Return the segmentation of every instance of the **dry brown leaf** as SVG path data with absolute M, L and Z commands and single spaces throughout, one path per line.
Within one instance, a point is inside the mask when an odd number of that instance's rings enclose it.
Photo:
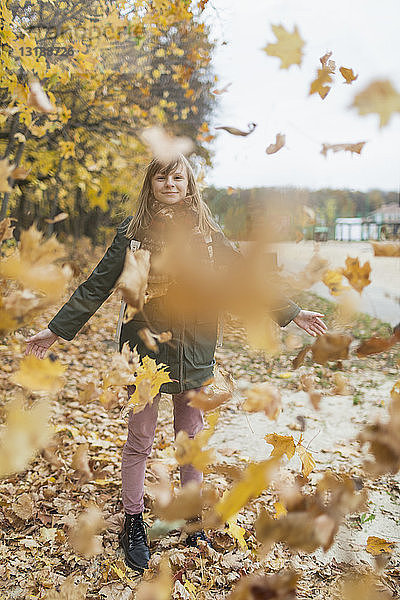
M 347 257 L 345 263 L 346 261 L 346 267 L 342 270 L 343 274 L 348 280 L 351 286 L 357 291 L 361 294 L 362 290 L 371 283 L 370 277 L 371 269 L 369 261 L 365 262 L 361 267 L 358 256 L 355 258 Z
M 254 574 L 247 576 L 242 576 L 239 582 L 231 593 L 227 596 L 227 600 L 297 600 L 296 588 L 299 577 L 294 571 L 285 570 L 277 574 L 267 576 Z
M 79 477 L 79 483 L 86 483 L 92 479 L 93 479 L 93 473 L 89 465 L 89 461 L 88 450 L 89 446 L 87 442 L 84 444 L 80 444 L 76 450 L 72 458 L 71 466 Z
M 325 335 L 319 336 L 311 347 L 312 357 L 313 355 L 313 361 L 319 364 L 325 364 L 329 361 L 335 361 L 348 358 L 349 352 L 349 347 L 352 340 L 352 336 L 348 334 L 332 333 L 326 333 Z
M 300 65 L 302 61 L 304 42 L 300 35 L 296 26 L 294 28 L 293 33 L 288 32 L 282 25 L 272 25 L 273 32 L 277 39 L 277 43 L 269 43 L 263 50 L 270 56 L 278 57 L 281 61 L 280 68 L 285 69 L 289 68 L 292 64 Z
M 358 77 L 359 76 L 354 74 L 353 69 L 350 68 L 340 67 L 339 70 L 345 80 L 344 84 L 350 84 L 358 78 Z
M 175 456 L 179 465 L 191 464 L 197 469 L 201 471 L 206 471 L 208 465 L 212 463 L 215 459 L 215 453 L 214 449 L 203 450 L 214 431 L 219 415 L 218 411 L 209 415 L 208 420 L 209 428 L 197 433 L 193 439 L 190 439 L 186 431 L 181 431 L 177 434 L 175 442 L 176 447 Z
M 336 65 L 335 61 L 331 60 L 330 59 L 332 55 L 332 51 L 329 51 L 319 59 L 322 66 L 322 67 L 327 69 L 333 74 L 334 74 L 336 69 Z
M 341 151 L 348 151 L 351 153 L 355 153 L 360 154 L 364 146 L 367 142 L 363 141 L 364 142 L 352 143 L 330 144 L 323 143 L 322 146 L 321 153 L 326 157 L 329 150 L 335 153 Z
M 103 552 L 102 538 L 99 534 L 107 527 L 101 511 L 95 504 L 90 504 L 79 516 L 76 523 L 70 530 L 68 538 L 70 544 L 76 553 L 86 558 L 90 558 Z
M 177 159 L 181 154 L 186 155 L 191 153 L 194 148 L 194 144 L 192 140 L 186 136 L 176 137 L 170 135 L 161 127 L 155 126 L 144 129 L 141 133 L 140 136 L 142 140 L 149 148 L 154 156 L 163 163 L 168 163 Z
M 392 553 L 396 545 L 396 542 L 389 542 L 385 539 L 374 536 L 368 536 L 367 542 L 366 551 L 373 556 L 377 556 L 386 553 Z
M 49 99 L 38 80 L 32 80 L 29 84 L 29 91 L 27 103 L 28 106 L 33 108 L 39 112 L 46 113 L 51 113 L 56 112 L 56 107 L 51 103 Z
M 256 123 L 249 123 L 248 126 L 248 131 L 244 131 L 234 127 L 228 126 L 220 126 L 214 128 L 217 130 L 224 130 L 233 135 L 238 136 L 246 137 L 254 131 L 256 127 Z
M 123 270 L 115 285 L 115 290 L 119 290 L 122 294 L 124 301 L 136 312 L 143 309 L 145 294 L 150 266 L 150 253 L 146 250 L 137 249 L 134 253 L 128 249 L 126 253 L 125 261 Z
M 53 218 L 51 219 L 45 219 L 45 220 L 47 223 L 54 224 L 62 221 L 68 218 L 69 216 L 67 213 L 63 212 L 59 213 Z
M 267 417 L 272 420 L 276 420 L 280 413 L 282 408 L 281 394 L 277 388 L 267 382 L 260 384 L 255 384 L 248 388 L 244 393 L 246 398 L 242 406 L 243 409 L 251 413 L 258 412 L 264 412 Z
M 312 404 L 315 409 L 319 409 L 319 405 L 321 400 L 321 393 L 315 389 L 315 382 L 314 378 L 310 375 L 302 374 L 300 378 L 300 384 L 302 389 L 308 393 L 310 400 Z
M 8 239 L 12 239 L 13 237 L 13 231 L 15 227 L 11 225 L 11 219 L 9 218 L 5 218 L 0 221 L 0 244 L 4 241 Z
M 78 398 L 79 402 L 83 405 L 85 405 L 98 399 L 99 395 L 99 391 L 95 382 L 90 382 L 86 383 L 84 388 L 80 392 Z
M 12 172 L 15 167 L 15 165 L 9 163 L 8 159 L 6 158 L 1 160 L 0 161 L 0 192 L 4 193 L 8 193 L 12 191 L 12 189 L 8 183 L 8 179 L 11 175 Z
M 217 89 L 212 90 L 212 93 L 216 95 L 221 95 L 227 92 L 232 84 L 233 83 L 227 83 L 223 88 Z
M 59 590 L 53 589 L 47 592 L 46 596 L 43 598 L 46 600 L 85 600 L 87 591 L 89 586 L 87 584 L 81 583 L 75 585 L 75 580 L 76 576 L 72 574 L 67 577 L 59 587 Z
M 173 588 L 173 580 L 171 568 L 169 562 L 168 556 L 163 556 L 160 563 L 158 576 L 151 581 L 142 581 L 136 589 L 135 592 L 135 600 L 170 600 Z
M 110 369 L 103 377 L 103 389 L 105 390 L 112 386 L 123 386 L 135 384 L 136 379 L 136 373 L 140 364 L 140 359 L 135 347 L 132 352 L 128 341 L 124 343 L 121 353 L 116 351 L 112 356 Z
M 386 338 L 375 336 L 365 340 L 357 347 L 356 351 L 357 357 L 363 357 L 374 354 L 385 352 L 392 348 L 395 344 L 400 342 L 400 335 L 394 334 Z
M 170 341 L 172 338 L 172 333 L 169 331 L 158 334 L 153 333 L 149 328 L 143 328 L 138 331 L 139 336 L 145 344 L 148 349 L 155 353 L 159 353 L 159 348 L 156 342 L 164 343 Z
M 31 519 L 36 515 L 37 509 L 35 505 L 31 495 L 27 493 L 23 493 L 18 497 L 16 501 L 12 503 L 12 509 L 15 514 L 21 519 L 26 521 Z
M 394 112 L 400 112 L 400 95 L 389 80 L 376 80 L 371 83 L 362 91 L 355 96 L 352 107 L 355 107 L 360 115 L 364 115 L 372 113 L 377 113 L 380 118 L 380 127 L 387 126 Z
M 348 395 L 351 393 L 351 389 L 346 378 L 340 373 L 336 372 L 335 374 L 334 372 L 332 379 L 335 387 L 334 388 L 333 387 L 332 394 L 337 395 Z
M 280 133 L 276 133 L 276 139 L 275 143 L 269 145 L 266 150 L 266 153 L 270 155 L 275 153 L 279 151 L 285 144 L 286 136 Z
M 30 169 L 25 169 L 24 167 L 18 166 L 19 167 L 15 167 L 11 173 L 11 177 L 16 180 L 24 180 L 28 176 L 31 171 L 31 167 Z
M 374 256 L 391 256 L 400 257 L 400 242 L 371 242 L 374 252 Z
M 308 345 L 301 349 L 295 358 L 293 359 L 292 364 L 293 369 L 296 369 L 303 365 L 306 356 L 311 349 L 311 345 Z
M 311 82 L 310 88 L 309 95 L 314 95 L 312 94 L 318 93 L 323 100 L 329 92 L 331 88 L 332 78 L 332 73 L 330 69 L 326 67 L 321 69 L 318 69 L 316 78 Z
M 193 407 L 198 408 L 205 412 L 214 410 L 232 398 L 232 392 L 221 392 L 217 393 L 211 389 L 207 388 L 199 391 L 190 390 L 187 395 L 190 400 L 188 404 Z

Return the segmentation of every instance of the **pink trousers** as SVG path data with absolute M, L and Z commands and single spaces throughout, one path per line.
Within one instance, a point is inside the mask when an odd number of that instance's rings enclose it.
M 129 414 L 128 433 L 127 440 L 123 448 L 122 457 L 122 501 L 124 509 L 127 514 L 135 514 L 144 511 L 144 482 L 146 462 L 153 445 L 158 414 L 160 394 L 155 397 L 152 405 L 146 405 L 143 411 L 135 414 L 131 410 Z M 188 406 L 187 392 L 172 395 L 174 412 L 174 427 L 175 437 L 180 430 L 187 432 L 191 439 L 204 427 L 203 415 L 202 410 Z M 182 486 L 189 481 L 193 480 L 202 482 L 202 474 L 191 465 L 185 465 L 180 468 L 180 478 Z M 128 386 L 128 395 L 132 394 L 135 386 Z

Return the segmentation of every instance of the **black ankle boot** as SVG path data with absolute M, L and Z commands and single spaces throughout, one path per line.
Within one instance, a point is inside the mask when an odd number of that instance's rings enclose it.
M 125 554 L 125 563 L 131 568 L 143 572 L 144 569 L 148 567 L 148 562 L 150 557 L 150 553 L 146 531 L 147 524 L 144 523 L 142 513 L 134 515 L 125 514 L 125 520 L 123 528 L 119 535 L 119 540 Z
M 212 548 L 212 544 L 210 539 L 208 538 L 203 530 L 201 530 L 192 533 L 188 535 L 185 542 L 187 546 L 192 547 L 198 547 L 198 541 L 202 541 L 206 542 L 208 546 Z

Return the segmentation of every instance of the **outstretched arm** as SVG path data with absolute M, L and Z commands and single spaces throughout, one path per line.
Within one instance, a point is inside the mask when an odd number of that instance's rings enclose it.
M 325 316 L 321 313 L 315 312 L 301 309 L 297 316 L 293 320 L 296 325 L 305 331 L 310 335 L 314 337 L 325 334 L 327 330 L 327 326 L 321 318 L 321 317 Z

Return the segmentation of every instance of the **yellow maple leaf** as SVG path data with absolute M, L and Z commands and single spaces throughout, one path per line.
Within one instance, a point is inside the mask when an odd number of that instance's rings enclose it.
M 342 282 L 343 278 L 343 273 L 338 270 L 327 270 L 323 276 L 322 281 L 329 289 L 331 295 L 336 296 L 340 295 L 344 291 L 350 289 L 346 286 L 343 286 Z
M 371 267 L 369 261 L 366 261 L 361 267 L 358 256 L 355 258 L 347 257 L 345 262 L 347 266 L 342 270 L 343 274 L 347 279 L 352 287 L 361 294 L 362 290 L 371 283 L 371 280 L 369 279 L 371 271 Z
M 214 510 L 216 514 L 220 518 L 221 522 L 225 522 L 238 513 L 251 498 L 257 498 L 268 485 L 279 461 L 274 458 L 257 463 L 251 463 L 246 469 L 241 480 L 234 485 L 232 489 L 226 491 L 221 499 L 216 505 Z
M 270 434 L 267 434 L 264 438 L 268 444 L 274 445 L 273 451 L 271 453 L 271 457 L 281 458 L 285 453 L 289 461 L 294 455 L 296 447 L 292 436 L 281 435 L 274 433 Z
M 54 392 L 60 389 L 63 383 L 61 377 L 67 368 L 59 362 L 51 360 L 50 358 L 40 359 L 32 355 L 26 355 L 21 361 L 19 369 L 10 378 L 13 382 L 33 391 L 50 391 Z
M 339 70 L 345 80 L 344 84 L 350 84 L 358 78 L 358 77 L 359 76 L 354 74 L 353 69 L 344 67 L 340 67 Z
M 302 465 L 302 472 L 304 477 L 308 477 L 308 476 L 313 470 L 316 464 L 313 458 L 311 453 L 303 446 L 299 443 L 296 447 L 296 451 L 301 459 Z
M 373 536 L 368 536 L 367 542 L 366 551 L 372 555 L 377 556 L 384 553 L 392 553 L 394 548 L 397 545 L 393 542 L 388 542 L 387 540 Z
M 389 80 L 376 80 L 369 84 L 366 88 L 356 95 L 351 106 L 356 108 L 361 116 L 372 113 L 377 113 L 380 117 L 380 128 L 388 124 L 394 112 L 400 112 L 400 95 Z
M 301 37 L 296 26 L 294 28 L 293 33 L 289 33 L 282 25 L 272 25 L 272 29 L 277 39 L 277 42 L 268 44 L 263 50 L 270 56 L 274 56 L 280 58 L 281 62 L 280 68 L 285 69 L 289 68 L 292 64 L 296 64 L 300 65 L 302 60 L 304 42 Z
M 132 405 L 133 413 L 140 412 L 149 403 L 151 403 L 160 390 L 160 387 L 164 384 L 172 381 L 166 370 L 168 366 L 162 363 L 157 363 L 155 359 L 152 359 L 148 356 L 144 356 L 142 360 L 142 365 L 139 366 L 137 370 L 137 376 L 135 380 L 135 384 L 136 388 L 134 392 L 130 397 L 128 405 Z

